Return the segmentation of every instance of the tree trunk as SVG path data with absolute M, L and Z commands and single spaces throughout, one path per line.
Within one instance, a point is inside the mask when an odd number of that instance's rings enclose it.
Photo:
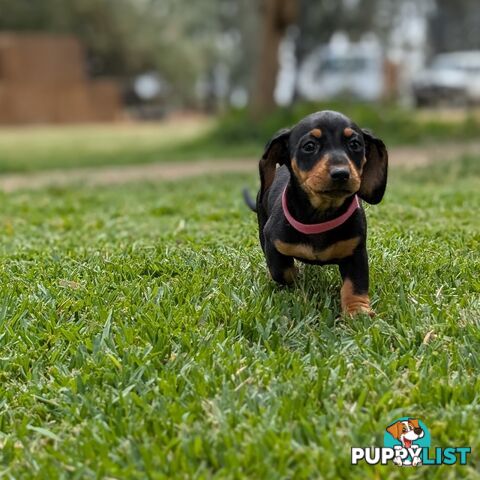
M 295 22 L 298 14 L 298 0 L 263 0 L 260 42 L 260 49 L 257 63 L 254 87 L 250 104 L 250 108 L 253 118 L 257 119 L 274 110 L 275 106 L 274 94 L 279 67 L 279 47 L 289 25 Z

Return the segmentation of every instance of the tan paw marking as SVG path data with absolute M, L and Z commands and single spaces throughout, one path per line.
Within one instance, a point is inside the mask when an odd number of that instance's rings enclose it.
M 298 270 L 296 266 L 292 266 L 284 271 L 283 274 L 284 279 L 286 284 L 292 284 L 295 280 L 298 274 Z
M 350 279 L 347 278 L 344 283 L 341 289 L 341 304 L 343 313 L 352 316 L 364 313 L 372 317 L 374 316 L 374 313 L 370 306 L 370 302 L 368 294 L 359 295 L 354 293 L 353 285 Z

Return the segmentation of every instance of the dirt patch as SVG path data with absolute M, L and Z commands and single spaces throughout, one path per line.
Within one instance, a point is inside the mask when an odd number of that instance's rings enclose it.
M 38 189 L 51 186 L 82 185 L 113 185 L 139 181 L 150 181 L 175 180 L 205 174 L 219 174 L 229 172 L 253 172 L 256 167 L 256 162 L 250 159 L 242 160 L 197 162 L 187 163 L 171 163 L 149 164 L 130 166 L 114 166 L 91 168 L 79 168 L 64 170 L 51 170 L 26 174 L 9 174 L 0 176 L 0 189 L 7 192 L 25 189 Z
M 391 166 L 396 166 L 413 167 L 426 165 L 438 161 L 453 160 L 465 155 L 475 155 L 480 156 L 480 143 L 448 143 L 444 144 L 432 145 L 425 147 L 400 147 L 389 149 L 389 158 Z
M 51 170 L 26 174 L 9 174 L 0 176 L 0 189 L 5 192 L 10 192 L 25 189 L 37 189 L 50 186 L 85 185 L 112 185 L 140 181 L 151 181 L 174 180 L 206 174 L 218 174 L 230 172 L 257 172 L 257 159 L 244 159 L 209 161 L 186 163 L 164 163 L 124 166 L 108 166 L 93 168 L 79 168 L 64 170 Z M 480 155 L 480 143 L 468 143 L 466 144 L 447 144 L 424 147 L 402 147 L 390 149 L 390 165 L 395 166 L 401 166 L 410 167 L 426 165 L 435 161 L 444 160 L 453 160 L 461 155 L 470 154 Z

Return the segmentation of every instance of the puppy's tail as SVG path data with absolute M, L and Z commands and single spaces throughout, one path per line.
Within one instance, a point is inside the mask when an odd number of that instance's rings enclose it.
M 256 213 L 257 212 L 256 205 L 249 192 L 247 188 L 244 188 L 243 191 L 243 197 L 246 204 L 252 211 Z

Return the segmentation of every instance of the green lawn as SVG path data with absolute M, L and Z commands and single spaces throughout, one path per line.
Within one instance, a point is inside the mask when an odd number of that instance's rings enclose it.
M 56 168 L 88 167 L 102 165 L 146 164 L 144 163 L 259 157 L 267 140 L 280 128 L 293 125 L 309 113 L 327 108 L 342 111 L 356 121 L 361 127 L 371 129 L 391 147 L 397 145 L 424 145 L 457 142 L 477 141 L 480 127 L 480 111 L 456 112 L 445 111 L 421 112 L 389 105 L 346 103 L 332 103 L 327 104 L 300 104 L 278 110 L 261 121 L 253 122 L 246 111 L 232 111 L 213 119 L 192 118 L 161 123 L 148 123 L 101 125 L 18 127 L 0 128 L 0 173 L 42 170 Z
M 9 478 L 326 478 L 331 479 L 400 478 L 479 479 L 480 419 L 480 290 L 479 263 L 480 160 L 472 159 L 422 170 L 392 171 L 388 193 L 382 205 L 368 208 L 374 318 L 339 319 L 339 275 L 335 268 L 306 267 L 294 289 L 280 289 L 269 280 L 257 239 L 255 216 L 243 206 L 240 193 L 243 184 L 257 185 L 255 174 L 191 179 L 176 183 L 141 184 L 98 189 L 78 187 L 1 195 L 0 231 L 1 273 L 0 322 L 0 472 Z M 472 446 L 469 465 L 415 468 L 350 466 L 350 447 L 381 445 L 386 425 L 405 415 L 421 418 L 430 429 L 433 446 Z M 424 337 L 433 330 L 430 342 L 423 344 Z
M 31 171 L 58 168 L 86 167 L 101 165 L 120 165 L 175 160 L 179 156 L 170 158 L 170 152 L 178 150 L 182 144 L 200 140 L 213 128 L 213 121 L 205 119 L 189 119 L 162 123 L 127 123 L 92 125 L 9 127 L 0 129 L 0 173 Z M 184 155 L 181 159 L 188 160 Z

